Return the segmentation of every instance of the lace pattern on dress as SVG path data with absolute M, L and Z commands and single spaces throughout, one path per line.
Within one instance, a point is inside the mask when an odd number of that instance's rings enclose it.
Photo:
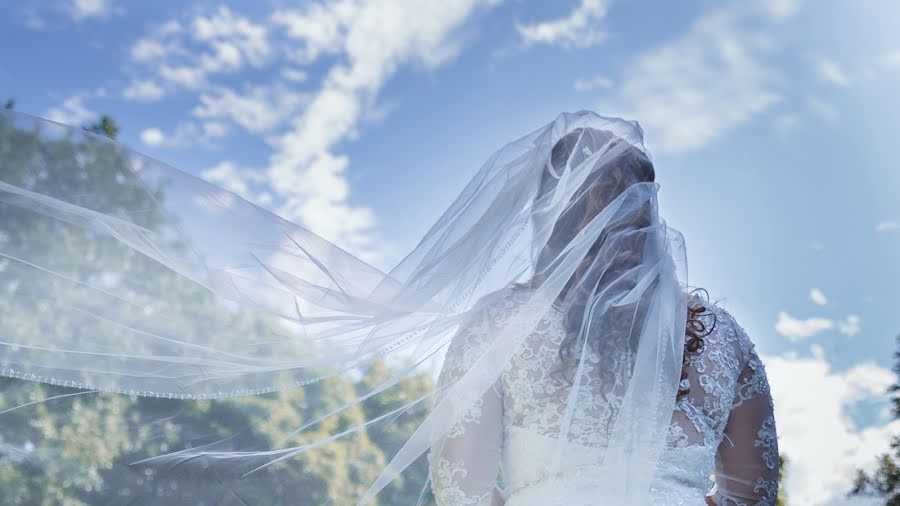
M 464 459 L 458 459 L 452 462 L 440 456 L 432 466 L 432 473 L 433 487 L 438 505 L 480 506 L 491 506 L 493 488 L 480 495 L 469 495 L 459 484 L 469 475 Z
M 691 504 L 704 493 L 696 485 L 713 471 L 718 479 L 713 499 L 724 506 L 773 505 L 777 495 L 778 449 L 771 397 L 764 369 L 747 334 L 725 309 L 710 303 L 710 313 L 701 316 L 709 326 L 715 321 L 715 331 L 706 337 L 703 351 L 690 359 L 683 385 L 691 390 L 676 402 L 655 489 L 666 491 L 665 499 L 673 504 Z M 565 335 L 561 312 L 553 309 L 523 341 L 495 384 L 446 434 L 439 456 L 429 455 L 434 490 L 438 505 L 493 505 L 502 455 L 504 480 L 512 494 L 559 479 L 542 472 L 546 439 L 559 437 L 566 415 L 565 406 L 571 387 L 554 374 L 560 368 L 558 349 Z M 626 343 L 611 342 L 602 356 L 595 352 L 587 353 L 569 426 L 565 428 L 567 441 L 603 452 L 624 393 L 601 379 L 629 370 L 632 364 Z M 489 344 L 489 336 L 520 304 L 515 291 L 488 304 L 481 315 L 455 337 L 449 349 L 438 385 L 450 384 L 464 374 Z

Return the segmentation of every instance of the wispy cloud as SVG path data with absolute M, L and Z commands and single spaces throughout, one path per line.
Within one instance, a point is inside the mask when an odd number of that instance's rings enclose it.
M 813 302 L 819 305 L 827 305 L 827 299 L 824 293 L 820 290 L 816 288 L 812 288 L 810 292 L 810 297 Z
M 861 319 L 859 315 L 853 314 L 849 315 L 843 320 L 837 323 L 838 330 L 843 334 L 851 337 L 857 334 L 861 331 Z
M 82 94 L 78 94 L 69 97 L 64 100 L 61 105 L 48 109 L 44 114 L 45 117 L 53 121 L 74 126 L 80 126 L 86 122 L 96 119 L 99 116 L 97 112 L 89 108 L 85 103 L 88 97 Z
M 171 133 L 152 125 L 141 133 L 142 142 L 157 146 L 187 145 L 186 138 L 207 139 L 216 137 L 204 129 L 210 124 L 236 125 L 263 138 L 271 150 L 268 160 L 251 169 L 226 160 L 203 175 L 259 202 L 261 184 L 270 194 L 268 205 L 284 216 L 373 262 L 381 254 L 372 234 L 376 218 L 370 208 L 351 203 L 351 189 L 346 175 L 351 160 L 337 148 L 341 143 L 356 138 L 363 124 L 385 114 L 390 108 L 379 102 L 380 90 L 405 66 L 436 68 L 455 58 L 466 40 L 458 31 L 472 16 L 495 5 L 497 1 L 385 0 L 370 1 L 340 0 L 328 3 L 310 3 L 297 8 L 281 8 L 252 20 L 226 7 L 173 20 L 158 26 L 130 48 L 133 78 L 122 95 L 136 101 L 161 100 L 174 93 L 190 95 L 197 103 L 189 112 L 193 119 L 184 121 Z M 243 87 L 223 82 L 230 74 L 264 68 L 268 78 L 264 83 L 245 78 Z M 295 91 L 298 81 L 308 86 L 304 92 Z M 310 69 L 315 71 L 317 82 L 309 80 Z M 397 22 L 414 18 L 416 23 Z
M 336 152 L 336 144 L 353 136 L 360 123 L 376 105 L 376 98 L 382 87 L 403 65 L 417 64 L 432 68 L 451 60 L 462 47 L 456 30 L 479 9 L 481 2 L 470 0 L 454 2 L 410 1 L 378 1 L 361 4 L 353 2 L 338 2 L 324 6 L 312 5 L 303 10 L 280 11 L 272 17 L 283 25 L 292 45 L 296 62 L 316 62 L 325 54 L 341 56 L 325 74 L 320 87 L 311 94 L 301 113 L 292 121 L 288 130 L 273 139 L 274 152 L 269 160 L 268 176 L 274 190 L 282 198 L 281 215 L 301 221 L 314 231 L 355 251 L 371 251 L 373 246 L 370 231 L 376 219 L 370 209 L 349 204 L 349 186 L 344 175 L 350 162 L 347 156 Z M 396 24 L 393 20 L 414 18 L 417 22 Z
M 89 19 L 104 19 L 109 17 L 116 11 L 116 7 L 111 0 L 71 0 L 68 10 L 74 21 L 81 21 Z
M 285 121 L 294 116 L 305 102 L 305 97 L 282 84 L 253 86 L 241 93 L 225 88 L 219 88 L 213 91 L 201 93 L 199 97 L 200 104 L 191 111 L 193 116 L 203 119 L 229 119 L 252 133 L 257 134 L 268 132 L 284 124 Z
M 211 76 L 236 73 L 246 68 L 259 68 L 267 62 L 273 51 L 269 38 L 269 28 L 261 23 L 256 23 L 224 6 L 220 7 L 209 14 L 200 14 L 186 20 L 171 20 L 158 26 L 147 35 L 137 40 L 130 49 L 131 62 L 135 65 L 134 77 L 123 96 L 137 100 L 157 100 L 166 94 L 183 89 L 201 91 L 209 85 Z
M 796 318 L 783 311 L 778 314 L 778 320 L 775 325 L 775 330 L 780 334 L 788 338 L 793 341 L 804 339 L 815 335 L 823 331 L 834 328 L 834 322 L 830 319 L 814 317 L 803 319 Z
M 362 6 L 360 2 L 353 0 L 339 0 L 326 4 L 310 3 L 302 9 L 283 9 L 275 11 L 270 17 L 271 21 L 282 28 L 290 39 L 296 42 L 289 48 L 288 55 L 300 65 L 307 65 L 326 55 L 337 54 L 342 51 L 349 29 Z
M 165 93 L 165 89 L 156 82 L 151 80 L 136 79 L 129 84 L 122 92 L 123 98 L 140 102 L 152 102 L 157 101 L 164 97 Z
M 209 181 L 237 194 L 247 200 L 262 206 L 269 206 L 272 202 L 272 195 L 267 189 L 267 179 L 262 171 L 242 169 L 232 162 L 225 161 L 201 172 L 201 177 Z
M 50 27 L 54 27 L 61 21 L 66 24 L 106 20 L 115 15 L 122 14 L 124 10 L 121 3 L 116 0 L 61 0 L 54 2 L 45 2 L 37 0 L 18 2 L 24 5 L 21 12 L 25 26 L 33 30 L 42 30 Z
M 892 220 L 889 220 L 880 222 L 875 226 L 875 230 L 878 232 L 893 230 L 900 230 L 900 222 Z
M 225 137 L 232 131 L 227 124 L 216 121 L 209 121 L 198 124 L 191 121 L 184 121 L 179 123 L 170 134 L 157 127 L 151 127 L 142 130 L 139 136 L 142 143 L 148 146 L 155 147 L 181 148 L 192 147 L 218 147 L 215 141 Z
M 843 334 L 851 337 L 861 332 L 861 317 L 856 314 L 850 314 L 842 320 L 837 320 L 821 317 L 813 317 L 802 319 L 793 316 L 784 311 L 780 311 L 774 328 L 778 333 L 792 341 L 799 341 L 816 335 L 822 332 L 834 329 Z M 816 304 L 825 305 L 827 300 L 821 291 L 814 289 L 810 292 L 810 297 Z
M 794 13 L 795 7 L 787 8 L 775 2 L 757 3 L 732 3 L 725 7 L 718 7 L 695 20 L 687 31 L 667 42 L 638 56 L 633 64 L 625 70 L 618 99 L 609 104 L 609 108 L 622 110 L 623 115 L 639 119 L 654 149 L 669 152 L 684 152 L 703 147 L 782 100 L 783 79 L 779 71 L 768 63 L 775 46 L 767 28 L 770 23 L 782 21 Z
M 759 0 L 758 3 L 762 8 L 762 9 L 772 20 L 779 21 L 783 21 L 795 15 L 804 2 L 806 0 Z
M 889 68 L 900 68 L 900 48 L 890 50 L 885 53 L 882 58 L 882 63 L 884 67 Z
M 816 70 L 822 78 L 831 83 L 842 87 L 846 87 L 850 85 L 851 79 L 838 63 L 832 60 L 822 58 L 816 64 Z
M 577 78 L 572 87 L 577 91 L 588 91 L 600 88 L 606 89 L 613 88 L 613 81 L 606 76 L 599 75 L 588 78 Z
M 282 68 L 280 72 L 281 77 L 288 81 L 297 83 L 307 81 L 309 77 L 307 73 L 301 70 L 296 69 L 292 68 Z
M 516 23 L 516 28 L 524 45 L 529 46 L 537 44 L 544 44 L 557 45 L 568 48 L 583 48 L 602 43 L 606 38 L 606 34 L 598 24 L 607 14 L 610 0 L 580 0 L 579 5 L 566 16 L 558 19 L 533 23 Z

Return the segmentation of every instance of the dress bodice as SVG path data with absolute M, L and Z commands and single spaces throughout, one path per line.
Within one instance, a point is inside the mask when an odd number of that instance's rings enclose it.
M 449 433 L 441 451 L 430 455 L 433 488 L 438 504 L 527 506 L 561 504 L 603 504 L 598 495 L 605 473 L 603 455 L 624 394 L 613 379 L 632 364 L 626 344 L 613 342 L 601 353 L 587 352 L 573 410 L 566 414 L 566 402 L 574 385 L 559 380 L 560 365 L 559 350 L 566 333 L 560 312 L 552 308 L 523 342 L 504 369 L 496 384 Z M 702 352 L 690 357 L 681 387 L 688 392 L 676 399 L 665 447 L 657 463 L 651 493 L 656 504 L 700 504 L 712 485 L 710 475 L 715 475 L 718 490 L 712 490 L 714 499 L 724 505 L 773 504 L 777 488 L 777 447 L 771 401 L 764 369 L 747 334 L 726 310 L 714 304 L 707 304 L 708 311 L 699 318 L 713 331 L 705 337 Z M 458 335 L 471 356 L 490 339 L 483 334 L 517 307 L 514 296 L 504 298 L 486 308 L 483 322 Z M 441 375 L 441 382 L 451 381 L 454 370 L 465 367 L 464 356 L 454 354 L 452 343 Z M 565 461 L 555 464 L 551 476 L 548 456 L 557 450 L 562 421 L 567 420 Z M 503 489 L 497 487 L 497 469 L 501 469 Z M 477 448 L 467 454 L 463 448 Z

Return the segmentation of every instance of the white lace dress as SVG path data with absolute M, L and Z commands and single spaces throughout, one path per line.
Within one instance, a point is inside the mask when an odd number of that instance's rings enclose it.
M 429 454 L 432 488 L 438 505 L 574 506 L 598 504 L 593 484 L 602 483 L 603 476 L 591 472 L 590 462 L 601 458 L 608 434 L 603 429 L 602 419 L 615 412 L 615 397 L 580 398 L 572 422 L 570 442 L 579 446 L 584 460 L 568 459 L 560 471 L 549 477 L 544 461 L 557 442 L 548 435 L 557 434 L 562 410 L 552 399 L 566 398 L 564 390 L 569 388 L 550 375 L 558 363 L 558 348 L 564 334 L 561 315 L 553 310 L 542 321 L 505 368 L 500 379 L 446 436 L 440 449 Z M 702 505 L 708 493 L 718 505 L 775 505 L 779 464 L 773 408 L 765 371 L 748 336 L 727 311 L 713 304 L 707 305 L 713 314 L 701 316 L 708 325 L 716 318 L 714 331 L 706 337 L 703 352 L 691 359 L 688 371 L 689 392 L 676 403 L 666 447 L 658 463 L 651 491 L 655 505 Z M 472 323 L 459 332 L 449 347 L 438 384 L 450 383 L 467 368 L 467 360 L 478 356 L 478 349 L 487 343 L 492 331 L 517 304 L 514 296 L 507 296 L 487 306 Z

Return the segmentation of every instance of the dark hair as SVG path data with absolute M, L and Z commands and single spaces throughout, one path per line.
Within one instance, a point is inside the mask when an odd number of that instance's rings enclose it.
M 700 355 L 705 347 L 705 343 L 704 338 L 712 333 L 717 323 L 716 313 L 710 312 L 704 303 L 691 300 L 688 306 L 688 317 L 686 323 L 684 352 L 682 362 L 681 380 L 687 379 L 687 369 L 690 363 L 691 357 Z M 702 288 L 695 288 L 689 293 L 692 295 L 701 292 L 704 294 L 704 298 L 708 303 L 709 297 L 708 292 Z M 679 387 L 677 398 L 680 399 L 689 393 L 690 387 Z M 708 327 L 700 317 L 707 314 L 712 316 L 712 324 Z
M 555 261 L 560 245 L 565 244 L 599 212 L 632 185 L 655 182 L 655 171 L 652 163 L 642 151 L 633 146 L 628 146 L 614 159 L 609 161 L 609 167 L 596 177 L 585 182 L 578 194 L 583 195 L 560 216 L 537 263 L 534 283 L 542 280 L 543 263 Z M 582 276 L 594 263 L 598 254 L 613 255 L 609 266 L 598 281 L 602 285 L 606 282 L 622 282 L 618 277 L 640 261 L 645 235 L 621 233 L 617 238 L 618 244 L 606 244 L 610 231 L 638 230 L 653 225 L 647 218 L 646 208 L 637 213 L 614 217 L 606 230 L 592 246 L 560 293 L 558 301 L 570 296 L 569 291 L 578 286 Z M 563 368 L 556 371 L 570 386 L 573 382 L 572 373 L 579 366 L 583 337 L 581 330 L 588 297 L 587 293 L 575 293 L 563 318 L 563 326 L 567 332 L 560 345 L 558 353 Z M 711 313 L 701 299 L 689 297 L 681 378 L 685 380 L 691 357 L 701 354 L 705 346 L 704 338 L 710 334 L 715 326 L 715 319 L 708 329 L 701 316 Z M 638 301 L 632 304 L 608 308 L 610 331 L 604 338 L 607 344 L 633 350 L 636 344 L 630 330 L 635 318 L 642 318 L 647 310 L 645 301 Z M 618 142 L 611 132 L 579 128 L 568 134 L 555 144 L 551 152 L 550 164 L 560 171 L 570 158 L 576 158 L 575 149 L 581 137 L 587 135 L 598 136 L 611 143 Z M 539 195 L 552 183 L 550 175 L 545 170 Z M 687 394 L 690 389 L 679 387 L 678 399 Z M 708 302 L 708 292 L 696 288 L 691 294 L 703 291 Z M 612 376 L 615 371 L 600 371 Z M 628 341 L 616 343 L 616 339 Z M 596 347 L 601 343 L 589 343 Z

